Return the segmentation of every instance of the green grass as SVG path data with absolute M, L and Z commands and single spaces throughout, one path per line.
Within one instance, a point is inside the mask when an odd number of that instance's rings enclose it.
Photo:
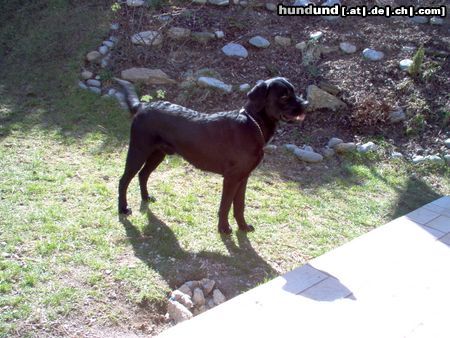
M 77 77 L 85 52 L 100 42 L 108 21 L 103 8 L 83 1 L 75 8 L 66 1 L 33 1 L 23 4 L 18 1 L 11 1 L 3 14 L 0 30 L 3 63 L 0 78 L 0 261 L 0 336 L 63 336 L 81 330 L 120 329 L 121 323 L 135 324 L 142 318 L 159 326 L 168 291 L 189 279 L 214 278 L 229 297 L 289 270 L 386 222 L 449 192 L 449 169 L 437 167 L 410 166 L 402 161 L 384 162 L 382 156 L 370 158 L 355 156 L 327 162 L 307 171 L 304 165 L 283 153 L 269 156 L 250 179 L 247 195 L 247 218 L 257 231 L 246 236 L 236 232 L 228 239 L 216 233 L 217 212 L 221 189 L 221 178 L 195 170 L 178 157 L 167 158 L 150 179 L 150 187 L 159 201 L 140 210 L 139 191 L 136 179 L 129 188 L 129 201 L 135 213 L 121 222 L 116 215 L 117 183 L 123 169 L 128 138 L 129 118 L 114 102 L 77 89 Z M 14 4 L 24 5 L 14 14 Z

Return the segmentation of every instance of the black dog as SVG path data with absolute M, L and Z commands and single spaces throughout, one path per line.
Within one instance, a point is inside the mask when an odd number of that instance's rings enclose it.
M 130 141 L 125 170 L 119 184 L 119 213 L 129 215 L 132 211 L 127 207 L 126 192 L 131 179 L 139 172 L 140 191 L 143 201 L 152 200 L 147 189 L 147 182 L 150 174 L 162 161 L 166 155 L 178 154 L 199 169 L 216 173 L 224 176 L 222 196 L 218 215 L 219 219 L 218 228 L 219 232 L 227 234 L 231 233 L 228 215 L 232 202 L 235 219 L 241 231 L 254 231 L 253 227 L 244 220 L 245 194 L 248 177 L 261 161 L 264 154 L 263 148 L 272 137 L 280 120 L 290 122 L 303 120 L 308 102 L 295 95 L 293 86 L 284 78 L 277 77 L 259 83 L 247 94 L 248 100 L 242 110 L 208 114 L 201 113 L 167 102 L 155 102 L 147 104 L 140 103 L 133 86 L 128 82 L 116 79 L 125 89 L 130 111 L 135 114 L 131 127 Z

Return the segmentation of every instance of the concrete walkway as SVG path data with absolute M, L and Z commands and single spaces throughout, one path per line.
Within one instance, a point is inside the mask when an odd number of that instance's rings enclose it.
M 445 196 L 315 259 L 303 266 L 234 298 L 219 306 L 162 333 L 159 337 L 226 337 L 230 338 L 247 337 L 353 337 L 361 338 L 372 337 L 381 338 L 392 337 L 425 338 L 450 337 L 450 196 Z

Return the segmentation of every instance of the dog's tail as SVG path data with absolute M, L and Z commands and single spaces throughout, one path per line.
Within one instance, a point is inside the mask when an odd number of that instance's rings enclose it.
M 125 97 L 127 105 L 132 115 L 135 115 L 139 109 L 141 105 L 141 103 L 135 89 L 134 85 L 130 82 L 118 78 L 114 78 L 115 81 L 120 84 L 123 89 L 125 93 Z

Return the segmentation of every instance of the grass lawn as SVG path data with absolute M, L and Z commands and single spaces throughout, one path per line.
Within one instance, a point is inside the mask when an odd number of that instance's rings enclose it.
M 188 279 L 214 278 L 229 298 L 289 270 L 386 222 L 450 192 L 450 175 L 447 167 L 412 166 L 403 161 L 386 161 L 382 155 L 367 157 L 353 156 L 326 161 L 309 167 L 281 151 L 268 156 L 250 179 L 247 195 L 247 218 L 257 231 L 247 235 L 235 232 L 229 237 L 221 237 L 217 232 L 217 211 L 220 198 L 221 178 L 195 169 L 178 157 L 169 157 L 150 178 L 150 188 L 158 200 L 148 207 L 140 205 L 137 180 L 133 180 L 129 190 L 129 203 L 135 212 L 128 219 L 119 220 L 116 209 L 117 185 L 124 166 L 130 121 L 127 114 L 115 102 L 78 89 L 76 85 L 80 65 L 86 51 L 96 46 L 108 28 L 107 10 L 98 5 L 92 7 L 87 0 L 74 7 L 67 1 L 31 1 L 16 11 L 18 0 L 11 2 L 1 16 L 0 130 L 0 336 L 57 336 L 104 332 L 157 331 L 162 327 L 167 293 Z

